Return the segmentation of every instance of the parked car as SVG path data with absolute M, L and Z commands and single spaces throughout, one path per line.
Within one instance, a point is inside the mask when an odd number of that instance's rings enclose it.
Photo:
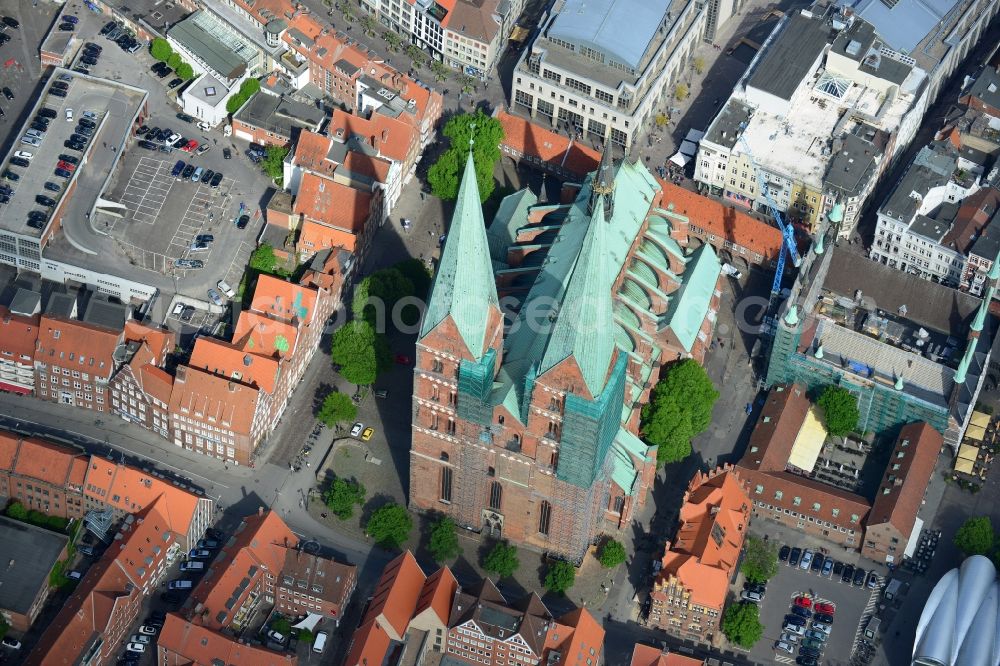
M 779 561 L 783 562 L 787 562 L 790 554 L 791 548 L 787 545 L 783 545 L 780 549 L 778 555 Z
M 184 168 L 181 174 L 181 180 L 189 180 L 194 172 L 196 168 L 193 164 L 187 164 Z
M 24 168 L 30 166 L 30 162 L 26 159 L 18 157 L 12 157 L 10 160 L 10 164 L 20 167 Z
M 195 311 L 195 307 L 187 305 L 182 308 L 180 318 L 182 322 L 189 322 L 192 318 Z
M 789 654 L 794 654 L 794 648 L 788 643 L 780 640 L 775 642 L 774 647 L 775 651 L 785 652 Z
M 794 567 L 799 565 L 800 559 L 802 554 L 802 550 L 797 547 L 793 547 L 790 552 L 789 557 L 788 564 Z
M 55 175 L 62 178 L 67 179 L 71 178 L 72 173 L 64 169 L 57 167 L 54 171 Z
M 223 151 L 223 158 L 226 160 L 230 160 L 232 157 L 232 151 L 228 148 L 224 148 Z
M 6 99 L 11 101 L 15 99 L 13 92 L 11 91 L 9 87 L 4 86 L 0 91 Z
M 235 297 L 236 293 L 234 289 L 226 282 L 220 280 L 217 284 L 217 289 L 224 294 L 229 298 Z
M 361 439 L 366 442 L 370 441 L 374 434 L 375 430 L 373 427 L 368 427 L 362 432 Z
M 126 650 L 130 652 L 144 653 L 146 648 L 145 644 L 133 642 L 129 642 L 126 646 Z
M 792 614 L 801 618 L 805 620 L 810 619 L 812 615 L 811 611 L 807 609 L 800 606 L 792 606 L 790 610 Z
M 179 180 L 180 176 L 184 169 L 186 165 L 183 160 L 178 160 L 175 164 L 171 172 L 171 176 Z
M 814 616 L 814 623 L 821 623 L 829 625 L 832 625 L 834 618 L 832 615 L 823 613 L 815 613 Z
M 139 629 L 139 633 L 144 635 L 151 636 L 155 636 L 158 632 L 158 627 L 148 624 L 143 624 Z
M 148 150 L 154 150 L 152 151 L 158 150 L 158 146 L 154 143 L 150 141 L 144 140 L 140 140 L 137 144 L 141 147 Z
M 130 641 L 147 645 L 151 643 L 151 638 L 147 635 L 138 633 L 131 636 Z
M 853 585 L 860 587 L 864 584 L 865 579 L 867 573 L 865 569 L 859 567 L 854 571 L 853 581 Z
M 833 566 L 833 562 L 830 558 L 826 558 L 823 562 L 822 566 L 821 575 L 825 577 L 830 577 L 832 573 Z
M 16 650 L 19 650 L 22 646 L 21 642 L 16 639 L 12 637 L 4 637 L 0 643 L 5 647 Z
M 748 602 L 756 604 L 760 603 L 762 599 L 761 595 L 755 592 L 743 591 L 740 596 L 740 599 L 745 602 Z
M 20 25 L 18 21 L 12 17 L 5 16 L 0 19 L 4 25 L 13 29 L 19 29 Z
M 16 173 L 8 169 L 3 172 L 3 177 L 8 180 L 15 181 L 15 182 L 20 180 L 20 176 Z
M 350 433 L 352 437 L 357 437 L 361 434 L 364 429 L 364 425 L 360 422 L 356 422 L 352 427 Z
M 799 567 L 804 570 L 809 570 L 813 557 L 812 550 L 807 549 L 803 552 L 801 561 Z
M 221 172 L 216 172 L 212 177 L 210 183 L 210 187 L 216 188 L 220 185 L 224 177 Z
M 270 630 L 267 634 L 267 637 L 274 642 L 283 644 L 287 638 L 282 634 L 274 630 Z
M 44 206 L 51 207 L 57 204 L 55 200 L 47 196 L 41 194 L 37 194 L 35 198 L 36 203 Z
M 53 119 L 58 115 L 56 111 L 47 107 L 43 107 L 38 111 L 38 115 L 46 118 Z
M 195 559 L 207 559 L 211 558 L 211 551 L 207 549 L 191 549 L 189 552 L 189 557 Z
M 190 590 L 193 586 L 193 582 L 189 579 L 179 579 L 168 582 L 168 590 Z
M 200 539 L 196 544 L 197 548 L 202 549 L 214 549 L 219 547 L 219 541 L 214 539 Z
M 825 558 L 822 554 L 817 553 L 813 557 L 811 564 L 811 569 L 813 572 L 817 572 L 821 571 Z
M 182 562 L 180 566 L 180 571 L 185 572 L 201 572 L 205 570 L 205 563 L 200 561 L 188 561 L 186 562 Z
M 874 571 L 870 571 L 867 578 L 866 584 L 869 589 L 874 589 L 878 587 L 879 583 L 879 575 Z
M 805 632 L 804 626 L 795 624 L 790 622 L 786 622 L 782 628 L 785 632 L 801 636 Z
M 850 584 L 853 578 L 855 567 L 851 564 L 846 564 L 843 572 L 841 578 L 841 582 Z
M 79 165 L 79 160 L 77 157 L 65 154 L 61 154 L 57 157 L 60 161 L 64 161 L 74 165 Z
M 173 262 L 175 267 L 189 269 L 200 269 L 204 267 L 204 263 L 202 260 L 194 259 L 177 259 Z
M 180 112 L 175 115 L 178 119 L 188 123 L 193 123 L 197 119 L 183 112 Z
M 236 225 L 238 229 L 245 229 L 250 221 L 250 216 L 245 214 L 238 218 Z
M 196 151 L 196 155 L 200 156 L 206 153 L 211 150 L 211 146 L 207 144 L 203 144 L 198 147 Z
M 167 85 L 169 89 L 175 89 L 183 83 L 183 79 L 178 77 L 171 80 Z
M 204 242 L 195 241 L 190 244 L 188 248 L 190 252 L 198 252 L 205 251 L 209 249 L 209 244 Z
M 793 633 L 786 632 L 780 635 L 780 640 L 786 642 L 790 644 L 797 644 L 801 638 L 799 636 Z
M 209 184 L 216 173 L 212 169 L 207 169 L 203 174 L 200 180 L 202 184 Z
M 824 643 L 815 639 L 807 638 L 802 641 L 801 647 L 808 648 L 817 649 L 822 651 L 825 647 Z
M 61 187 L 57 184 L 53 182 L 48 181 L 43 184 L 44 189 L 55 192 L 61 192 Z
M 807 609 L 812 608 L 812 601 L 810 598 L 803 596 L 799 596 L 794 599 L 794 605 L 800 607 Z
M 198 166 L 195 170 L 191 177 L 191 182 L 199 182 L 204 171 L 203 167 Z
M 825 642 L 827 638 L 826 634 L 820 631 L 814 629 L 810 629 L 805 632 L 805 636 L 818 641 Z
M 835 612 L 835 606 L 829 603 L 823 602 L 816 603 L 816 604 L 814 609 L 816 613 L 820 613 L 828 615 L 833 615 Z
M 799 649 L 799 654 L 803 656 L 815 657 L 819 657 L 821 653 L 819 649 L 813 648 L 809 648 L 803 647 Z
M 820 622 L 814 620 L 812 624 L 811 623 L 811 628 L 822 633 L 827 636 L 831 633 L 832 629 L 831 625 Z
M 818 662 L 816 658 L 809 656 L 801 656 L 797 657 L 797 658 L 795 663 L 799 666 L 818 666 Z
M 842 574 L 844 567 L 844 563 L 839 561 L 835 561 L 833 568 L 833 576 L 839 576 Z
M 67 95 L 67 91 L 56 88 L 50 88 L 49 94 L 56 97 L 65 98 Z M 74 68 L 74 71 L 80 71 L 79 68 Z M 83 73 L 87 73 L 85 69 Z
M 191 153 L 198 147 L 199 143 L 198 141 L 192 139 L 187 141 L 186 143 L 182 145 L 180 149 L 183 151 Z

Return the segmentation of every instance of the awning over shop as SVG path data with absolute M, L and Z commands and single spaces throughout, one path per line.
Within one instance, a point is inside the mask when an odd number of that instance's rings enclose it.
M 990 416 L 984 413 L 977 411 L 973 411 L 970 422 L 973 426 L 974 425 L 985 428 L 989 426 L 990 420 Z
M 819 454 L 827 435 L 827 431 L 814 408 L 810 407 L 803 423 L 793 443 L 789 457 L 788 464 L 807 473 L 812 472 Z
M 967 428 L 965 438 L 968 439 L 972 439 L 978 441 L 982 441 L 985 436 L 985 428 L 981 426 L 975 425 L 971 425 Z
M 963 443 L 960 447 L 957 457 L 973 461 L 977 459 L 979 451 L 977 446 L 971 444 Z
M 972 475 L 974 470 L 974 461 L 963 458 L 957 458 L 955 463 L 954 470 L 957 472 Z
M 674 164 L 680 167 L 684 167 L 692 158 L 691 156 L 688 156 L 678 152 L 671 157 L 669 161 Z

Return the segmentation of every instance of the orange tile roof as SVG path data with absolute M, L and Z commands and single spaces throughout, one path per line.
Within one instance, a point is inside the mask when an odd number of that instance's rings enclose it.
M 428 608 L 438 617 L 443 624 L 447 624 L 450 618 L 452 601 L 459 587 L 456 578 L 448 567 L 443 567 L 426 579 L 415 609 L 413 615 L 418 615 Z
M 321 173 L 332 174 L 336 168 L 336 163 L 327 158 L 332 142 L 331 138 L 316 133 L 303 130 L 299 135 L 293 158 L 294 164 L 304 169 Z
M 352 233 L 326 226 L 317 222 L 307 220 L 302 224 L 297 244 L 300 252 L 308 254 L 322 251 L 326 249 L 341 248 L 349 252 L 354 252 L 357 247 L 358 237 Z
M 640 644 L 636 644 L 632 656 L 630 666 L 702 666 L 705 662 L 702 660 L 675 653 L 663 652 L 658 648 Z
M 925 491 L 932 476 L 943 444 L 943 436 L 926 422 L 908 424 L 901 429 L 884 476 L 875 497 L 868 522 L 869 526 L 886 522 L 890 523 L 903 535 L 910 535 L 923 500 Z M 891 469 L 896 464 L 900 466 L 897 470 Z
M 420 140 L 413 126 L 398 119 L 379 113 L 373 113 L 370 118 L 350 114 L 338 108 L 334 110 L 327 132 L 329 136 L 340 136 L 346 141 L 351 135 L 358 135 L 367 144 L 375 147 L 380 155 L 386 156 L 399 162 L 405 162 L 414 143 Z
M 349 150 L 345 156 L 339 173 L 346 172 L 353 176 L 363 176 L 378 183 L 386 183 L 392 164 L 388 159 L 367 155 L 361 151 Z
M 426 577 L 410 551 L 405 551 L 386 566 L 373 594 L 361 623 L 355 635 L 344 666 L 362 666 L 366 664 L 382 664 L 392 640 L 400 640 L 405 633 L 425 587 Z M 436 606 L 435 613 L 439 610 Z
M 27 438 L 22 440 L 12 472 L 40 480 L 56 486 L 64 486 L 70 478 L 70 473 L 73 469 L 74 459 L 87 457 L 73 448 L 33 438 Z
M 137 377 L 144 392 L 166 404 L 169 405 L 175 377 L 164 370 L 149 364 L 144 364 L 139 367 Z
M 40 331 L 37 350 L 34 357 L 37 362 L 64 367 L 72 367 L 97 377 L 109 377 L 114 368 L 113 354 L 118 344 L 120 334 L 105 328 L 78 321 L 48 316 L 42 316 L 39 327 Z
M 175 613 L 169 613 L 160 634 L 157 639 L 157 647 L 161 650 L 167 650 L 175 654 L 164 658 L 161 664 L 183 664 L 193 666 L 214 666 L 219 663 L 243 666 L 293 666 L 298 663 L 295 654 L 274 652 L 265 648 L 240 642 L 234 638 L 214 631 L 204 626 L 187 621 Z
M 689 222 L 703 229 L 708 233 L 743 247 L 769 260 L 776 259 L 781 248 L 782 238 L 778 229 L 739 210 L 676 185 L 668 181 L 656 178 L 663 190 L 662 207 L 688 217 Z
M 157 505 L 171 531 L 179 535 L 187 536 L 196 511 L 200 496 L 180 488 L 168 482 L 148 474 L 143 470 L 114 462 L 98 456 L 91 456 L 87 469 L 84 494 L 128 513 L 136 513 L 150 506 Z
M 599 152 L 540 125 L 498 109 L 494 116 L 500 121 L 505 133 L 502 145 L 516 152 L 548 162 L 565 169 L 571 173 L 582 176 L 596 169 L 600 161 L 601 156 Z
M 200 623 L 212 629 L 218 630 L 231 625 L 234 611 L 254 589 L 254 581 L 242 591 L 236 604 L 227 606 L 227 601 L 232 597 L 252 568 L 257 569 L 251 577 L 258 579 L 266 572 L 276 576 L 281 572 L 285 559 L 286 549 L 295 547 L 299 540 L 278 515 L 271 511 L 264 511 L 244 518 L 231 541 L 224 546 L 219 557 L 213 561 L 206 574 L 192 592 L 194 603 L 193 613 L 200 618 Z
M 68 666 L 80 663 L 81 654 L 92 645 L 96 639 L 115 636 L 118 623 L 133 619 L 127 608 L 136 597 L 141 597 L 145 577 L 153 573 L 145 561 L 151 544 L 158 544 L 164 557 L 173 539 L 162 538 L 167 532 L 166 523 L 157 506 L 152 506 L 139 515 L 132 523 L 123 525 L 123 538 L 115 541 L 89 570 L 48 627 L 25 663 L 34 666 Z
M 163 363 L 169 353 L 173 351 L 176 345 L 176 335 L 168 329 L 160 327 L 153 327 L 142 324 L 135 320 L 130 320 L 125 323 L 124 340 L 129 341 L 146 342 L 155 360 L 154 364 L 158 365 Z
M 182 366 L 178 368 L 170 398 L 170 414 L 187 414 L 190 418 L 202 413 L 199 419 L 206 420 L 213 417 L 217 425 L 242 434 L 250 434 L 254 415 L 261 397 L 258 389 L 193 367 Z
M 314 289 L 269 275 L 262 275 L 258 277 L 250 307 L 254 311 L 276 318 L 288 321 L 308 322 L 313 319 L 317 298 L 317 293 Z
M 294 351 L 299 329 L 290 323 L 272 318 L 256 312 L 244 311 L 240 313 L 233 335 L 234 345 L 253 354 L 274 357 L 286 357 Z
M 564 666 L 587 664 L 587 659 L 599 664 L 606 631 L 585 608 L 577 608 L 555 621 L 547 633 L 543 656 L 541 663 L 548 663 L 550 650 L 556 650 L 560 655 L 557 665 Z
M 750 500 L 745 490 L 743 481 L 733 468 L 726 466 L 705 474 L 698 472 L 690 483 L 679 516 L 680 524 L 674 544 L 669 544 L 662 561 L 661 579 L 676 576 L 686 589 L 690 590 L 692 602 L 706 607 L 721 609 L 724 604 L 730 576 L 738 560 L 745 536 L 750 512 Z
M 15 361 L 26 362 L 18 357 L 25 356 L 33 359 L 38 336 L 40 315 L 27 316 L 11 313 L 8 308 L 0 306 L 0 352 L 9 352 Z
M 187 366 L 201 369 L 214 375 L 247 385 L 255 386 L 268 393 L 273 393 L 279 370 L 278 363 L 276 359 L 250 352 L 232 344 L 206 337 L 198 337 Z
M 3 430 L 0 430 L 0 469 L 7 471 L 11 471 L 16 456 L 20 441 L 20 435 Z
M 321 223 L 329 227 L 351 232 L 356 235 L 361 234 L 371 211 L 372 195 L 335 182 L 331 179 L 307 172 L 302 175 L 298 194 L 295 199 L 293 212 L 302 215 L 308 220 Z

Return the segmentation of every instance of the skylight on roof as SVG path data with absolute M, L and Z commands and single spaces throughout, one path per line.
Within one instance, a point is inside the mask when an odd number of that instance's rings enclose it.
M 829 74 L 828 72 L 824 72 L 820 77 L 816 84 L 815 89 L 838 99 L 843 98 L 851 86 L 851 81 L 847 79 Z

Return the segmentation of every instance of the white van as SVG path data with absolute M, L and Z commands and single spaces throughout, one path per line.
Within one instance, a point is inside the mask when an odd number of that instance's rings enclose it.
M 313 652 L 317 653 L 321 653 L 324 651 L 328 636 L 327 632 L 319 632 L 316 636 L 312 648 Z

